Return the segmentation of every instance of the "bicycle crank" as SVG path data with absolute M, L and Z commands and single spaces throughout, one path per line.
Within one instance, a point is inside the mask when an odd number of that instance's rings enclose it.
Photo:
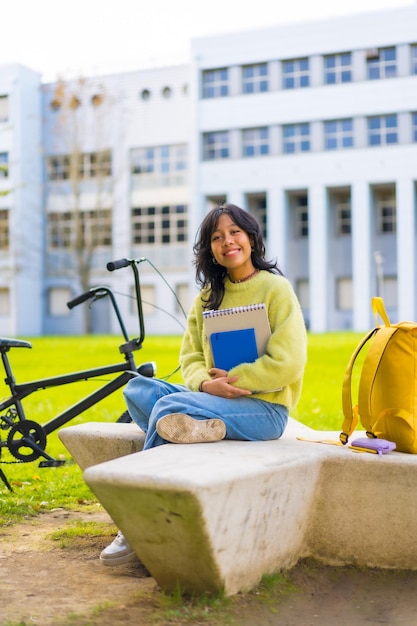
M 7 439 L 7 445 L 10 452 L 15 458 L 25 462 L 30 462 L 36 460 L 39 456 L 50 457 L 45 454 L 46 438 L 46 434 L 43 427 L 39 424 L 30 420 L 23 420 L 11 426 Z

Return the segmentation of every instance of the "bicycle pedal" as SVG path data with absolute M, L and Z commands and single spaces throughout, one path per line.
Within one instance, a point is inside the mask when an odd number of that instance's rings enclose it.
M 58 460 L 53 459 L 49 460 L 45 460 L 40 462 L 38 466 L 39 468 L 58 467 L 59 467 L 65 464 L 65 460 Z

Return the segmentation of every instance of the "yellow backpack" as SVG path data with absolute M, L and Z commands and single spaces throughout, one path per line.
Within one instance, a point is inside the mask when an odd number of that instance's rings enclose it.
M 374 297 L 372 301 L 372 307 L 376 320 L 377 326 L 365 336 L 353 353 L 345 372 L 342 391 L 342 399 L 344 418 L 340 440 L 344 445 L 355 429 L 359 419 L 368 436 L 395 442 L 397 451 L 417 454 L 417 323 L 405 322 L 391 325 L 382 298 Z M 352 407 L 352 370 L 358 354 L 372 337 L 363 364 L 359 383 L 358 404 Z M 378 314 L 386 325 L 380 326 L 378 322 Z

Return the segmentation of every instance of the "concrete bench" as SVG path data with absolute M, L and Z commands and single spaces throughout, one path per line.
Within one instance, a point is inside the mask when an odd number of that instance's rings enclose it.
M 143 452 L 131 454 L 99 464 L 91 463 L 84 472 L 84 478 L 116 524 L 123 532 L 141 560 L 161 587 L 171 591 L 179 584 L 182 591 L 198 593 L 223 590 L 228 595 L 254 587 L 264 574 L 292 567 L 302 558 L 310 556 L 328 564 L 368 566 L 386 568 L 417 569 L 417 543 L 412 540 L 417 532 L 415 505 L 417 494 L 417 456 L 393 452 L 383 456 L 355 452 L 346 447 L 300 441 L 296 437 L 337 439 L 339 434 L 313 431 L 292 420 L 283 438 L 277 441 L 261 442 L 224 441 L 211 444 L 167 445 Z M 62 429 L 59 436 L 72 454 L 67 430 L 77 429 L 82 439 L 81 426 Z M 107 424 L 108 431 L 119 432 L 120 424 Z M 93 427 L 84 424 L 85 431 Z
M 82 470 L 94 465 L 143 450 L 145 433 L 139 429 L 137 425 L 132 423 L 122 423 L 90 422 L 64 428 L 58 432 L 59 438 L 71 454 L 73 458 Z

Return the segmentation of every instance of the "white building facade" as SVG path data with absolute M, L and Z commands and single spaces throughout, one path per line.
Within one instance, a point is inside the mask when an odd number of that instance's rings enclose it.
M 187 309 L 195 290 L 191 248 L 198 225 L 208 208 L 224 200 L 252 211 L 263 225 L 269 257 L 275 257 L 298 294 L 308 326 L 314 333 L 342 329 L 365 330 L 374 324 L 370 303 L 373 295 L 383 295 L 391 320 L 417 320 L 417 6 L 318 22 L 303 23 L 193 40 L 189 65 L 163 68 L 42 85 L 39 74 L 17 66 L 0 67 L 0 317 L 3 335 L 82 333 L 82 312 L 66 310 L 65 302 L 79 293 L 85 284 L 107 284 L 123 295 L 119 300 L 130 331 L 135 332 L 136 320 L 131 298 L 133 280 L 127 269 L 110 275 L 105 268 L 107 261 L 123 257 L 148 259 L 140 264 L 146 328 L 149 334 L 179 333 L 181 316 L 175 294 Z M 93 332 L 116 332 L 116 325 L 107 308 L 99 303 L 93 318 Z M 89 268 L 81 279 L 80 263 Z

